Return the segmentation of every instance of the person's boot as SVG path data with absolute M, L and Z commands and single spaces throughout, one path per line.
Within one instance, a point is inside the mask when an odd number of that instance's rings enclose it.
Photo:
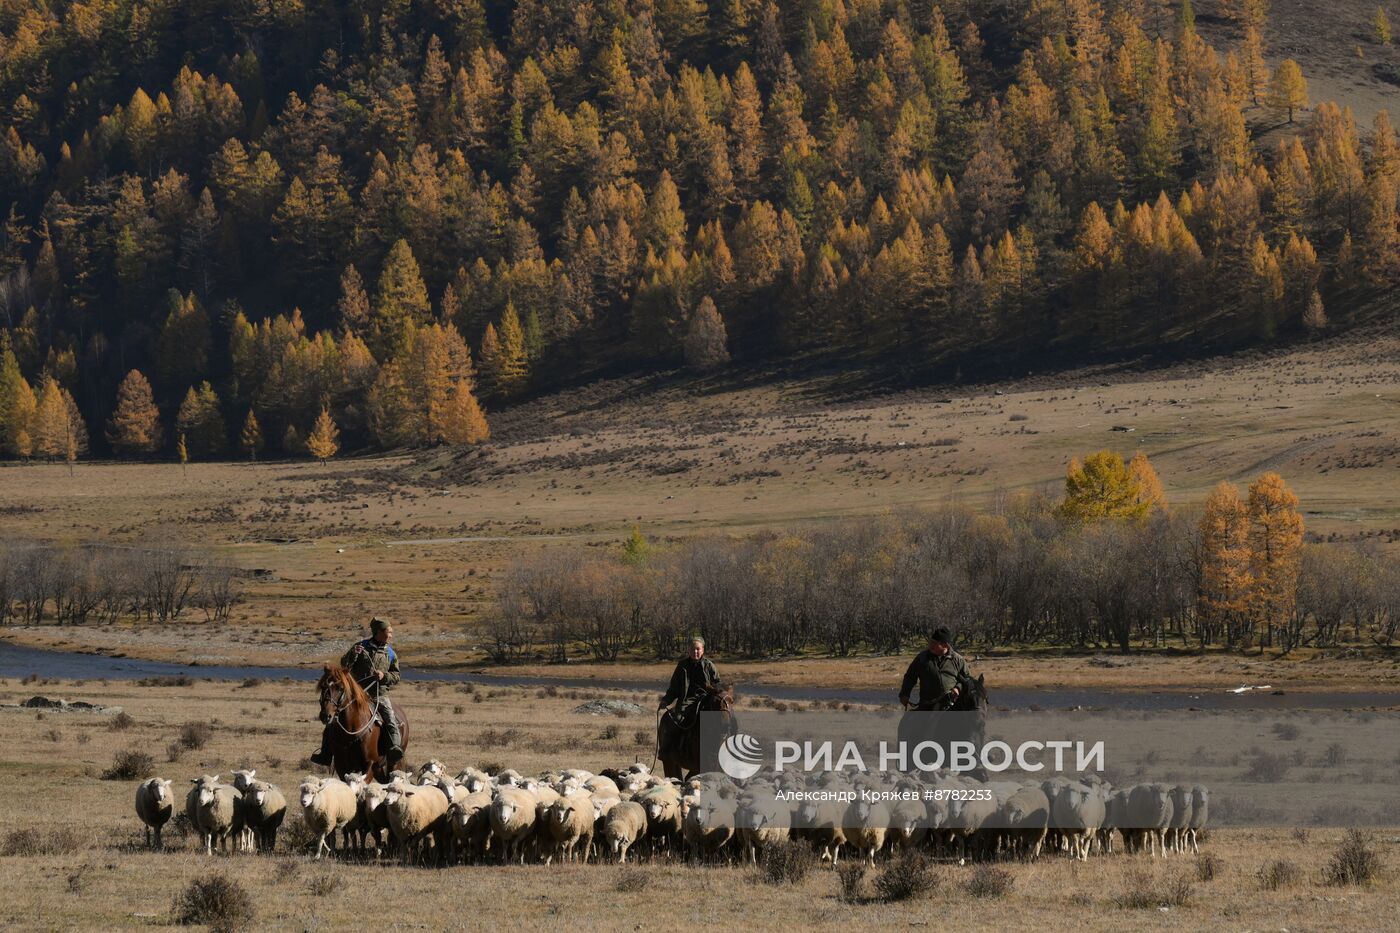
M 333 754 L 326 739 L 324 732 L 322 744 L 319 750 L 311 755 L 309 760 L 315 764 L 329 767 L 333 762 Z
M 385 717 L 388 733 L 387 739 L 388 747 L 384 753 L 384 757 L 389 767 L 392 767 L 403 758 L 401 730 L 396 718 L 392 713 Z

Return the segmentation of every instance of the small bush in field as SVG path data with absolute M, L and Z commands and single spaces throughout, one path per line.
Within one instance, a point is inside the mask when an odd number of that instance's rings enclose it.
M 252 926 L 255 918 L 255 909 L 252 895 L 238 882 L 221 873 L 205 878 L 197 878 L 175 897 L 172 909 L 176 923 L 184 925 L 193 924 L 205 924 L 215 933 L 237 933 Z
M 1358 829 L 1351 829 L 1335 851 L 1324 869 L 1323 875 L 1327 883 L 1340 886 L 1366 884 L 1376 876 L 1380 867 L 1380 856 L 1373 847 L 1370 835 Z
M 759 866 L 761 879 L 770 884 L 779 885 L 800 883 L 816 863 L 816 857 L 809 846 L 797 840 L 788 840 L 783 842 L 764 847 Z
M 923 854 L 909 849 L 897 859 L 887 864 L 876 878 L 874 884 L 878 899 L 887 903 L 905 900 L 923 893 L 932 887 L 935 879 L 929 862 Z
M 1295 884 L 1300 880 L 1302 873 L 1296 864 L 1285 860 L 1275 860 L 1262 867 L 1258 873 L 1259 882 L 1264 889 L 1272 891 Z
M 858 858 L 841 863 L 837 868 L 837 873 L 840 885 L 840 897 L 843 902 L 851 904 L 861 903 L 863 885 L 867 872 L 867 866 L 864 860 Z
M 186 749 L 197 750 L 204 748 L 213 737 L 213 726 L 206 722 L 191 721 L 182 725 L 179 735 L 179 741 Z
M 985 864 L 979 864 L 965 883 L 968 894 L 975 897 L 992 899 L 1003 897 L 1010 892 L 1015 880 L 1014 876 L 1010 871 Z
M 111 766 L 100 774 L 102 780 L 143 780 L 152 776 L 155 769 L 155 759 L 147 752 L 137 749 L 128 749 L 116 753 Z

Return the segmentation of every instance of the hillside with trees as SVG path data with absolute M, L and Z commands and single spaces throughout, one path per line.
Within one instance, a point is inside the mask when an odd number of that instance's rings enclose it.
M 1293 60 L 1266 61 L 1264 0 L 1214 0 L 1214 46 L 1202 36 L 1191 0 L 803 0 L 580 0 L 228 3 L 181 0 L 0 0 L 0 448 L 6 456 L 74 459 L 91 450 L 127 457 L 330 456 L 340 449 L 475 442 L 489 436 L 486 409 L 602 373 L 810 361 L 910 380 L 952 379 L 1026 366 L 1149 353 L 1197 354 L 1343 327 L 1400 276 L 1400 150 L 1386 114 L 1362 129 L 1343 106 L 1309 101 L 1306 76 Z

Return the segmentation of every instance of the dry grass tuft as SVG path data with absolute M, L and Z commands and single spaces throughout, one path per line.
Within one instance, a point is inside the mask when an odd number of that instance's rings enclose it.
M 767 883 L 777 885 L 793 885 L 801 883 L 816 863 L 816 857 L 809 846 L 798 840 L 788 840 L 764 847 L 759 865 L 759 878 Z
M 74 854 L 86 848 L 88 843 L 86 834 L 70 827 L 43 829 L 27 828 L 9 831 L 0 842 L 0 855 L 32 857 Z
M 1302 871 L 1295 863 L 1285 860 L 1275 860 L 1264 865 L 1258 872 L 1258 879 L 1262 887 L 1266 890 L 1273 891 L 1296 884 L 1302 877 Z
M 175 897 L 172 907 L 175 922 L 182 925 L 205 924 L 215 933 L 235 933 L 253 926 L 256 914 L 252 896 L 243 885 L 223 874 L 217 874 L 207 878 L 197 878 Z
M 923 854 L 914 850 L 906 850 L 899 858 L 889 862 L 876 878 L 874 882 L 877 898 L 886 903 L 901 901 L 920 895 L 932 888 L 935 878 L 930 863 Z
M 1324 880 L 1329 884 L 1339 886 L 1367 884 L 1376 877 L 1380 869 L 1380 855 L 1373 847 L 1371 835 L 1357 828 L 1348 831 L 1342 842 L 1335 851 L 1323 871 Z
M 844 863 L 838 866 L 837 873 L 840 886 L 839 896 L 842 901 L 849 904 L 857 904 L 862 902 L 863 897 L 862 892 L 867 871 L 867 866 L 864 860 L 856 859 Z
M 190 721 L 183 724 L 180 730 L 178 738 L 180 745 L 189 750 L 198 750 L 203 748 L 212 740 L 214 729 L 209 722 Z
M 1015 876 L 1008 870 L 985 864 L 978 864 L 964 884 L 964 888 L 971 897 L 994 899 L 1006 896 L 1014 885 Z
M 155 762 L 153 757 L 145 751 L 133 748 L 117 752 L 110 767 L 102 772 L 100 776 L 102 780 L 143 780 L 152 776 L 155 770 Z

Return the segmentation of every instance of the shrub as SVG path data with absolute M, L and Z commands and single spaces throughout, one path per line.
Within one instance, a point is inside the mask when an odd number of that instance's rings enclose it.
M 1344 839 L 1335 851 L 1324 869 L 1323 876 L 1327 883 L 1340 886 L 1366 884 L 1376 876 L 1380 867 L 1380 856 L 1372 846 L 1372 840 L 1369 834 L 1357 829 L 1348 830 Z
M 1259 882 L 1264 889 L 1272 891 L 1295 884 L 1301 877 L 1301 870 L 1294 863 L 1284 860 L 1275 860 L 1262 867 L 1258 873 Z
M 1347 760 L 1347 755 L 1345 747 L 1342 744 L 1334 742 L 1325 749 L 1322 756 L 1322 765 L 1329 767 L 1339 767 L 1345 764 Z
M 225 875 L 219 874 L 207 878 L 195 879 L 175 897 L 172 910 L 176 924 L 207 924 L 214 933 L 234 933 L 252 926 L 255 916 L 253 897 L 241 884 Z
M 308 883 L 307 887 L 310 894 L 320 897 L 332 894 L 341 887 L 342 879 L 340 875 L 329 871 L 323 871 L 313 876 Z
M 204 748 L 213 737 L 213 726 L 206 722 L 191 721 L 183 724 L 180 730 L 179 737 L 180 744 L 189 750 L 198 750 Z
M 167 760 L 170 762 L 177 762 L 182 758 L 185 751 L 184 745 L 178 741 L 172 741 L 166 745 Z
M 1197 857 L 1196 864 L 1196 877 L 1199 882 L 1210 882 L 1220 875 L 1223 868 L 1223 860 L 1213 853 L 1206 853 Z
M 1126 909 L 1149 909 L 1182 906 L 1189 902 L 1192 894 L 1192 881 L 1185 872 L 1173 875 L 1160 885 L 1153 874 L 1143 869 L 1130 871 L 1125 878 L 1124 887 L 1114 899 L 1116 906 Z
M 862 899 L 862 889 L 867 871 L 867 866 L 864 860 L 858 858 L 846 862 L 838 866 L 837 873 L 840 886 L 840 899 L 844 902 L 850 904 L 860 903 Z
M 1275 736 L 1284 741 L 1294 741 L 1300 736 L 1301 732 L 1300 728 L 1294 723 L 1277 722 L 1273 726 L 1272 730 Z
M 600 738 L 606 741 L 616 740 L 620 734 L 620 728 L 614 724 L 610 724 L 603 729 Z
M 816 863 L 816 857 L 809 846 L 803 842 L 795 840 L 788 840 L 764 847 L 759 867 L 762 880 L 770 884 L 797 884 L 801 882 Z
M 193 679 L 185 675 L 176 676 L 161 676 L 141 679 L 136 682 L 138 686 L 149 687 L 187 687 L 193 685 Z
M 1010 871 L 985 864 L 979 864 L 965 883 L 965 889 L 970 896 L 982 898 L 1000 898 L 1009 893 L 1015 881 L 1014 875 Z
M 100 774 L 102 780 L 143 780 L 152 776 L 155 769 L 155 761 L 149 753 L 138 749 L 128 749 L 116 753 L 111 766 Z
M 134 718 L 124 711 L 120 711 L 109 720 L 108 726 L 111 731 L 125 731 L 134 726 L 136 722 Z
M 886 903 L 900 901 L 923 893 L 931 888 L 935 880 L 928 860 L 923 854 L 913 850 L 907 850 L 897 859 L 887 864 L 874 881 L 874 885 L 878 899 Z
M 639 869 L 624 871 L 616 884 L 616 890 L 623 893 L 630 893 L 639 892 L 646 889 L 651 879 L 651 875 Z
M 63 827 L 55 829 L 44 829 L 28 828 L 9 831 L 0 843 L 0 855 L 9 856 L 38 856 L 74 854 L 85 847 L 86 839 L 84 834 L 71 827 Z
M 648 746 L 653 744 L 654 740 L 654 735 L 650 732 L 646 730 L 637 730 L 634 734 L 634 743 L 639 746 Z
M 57 729 L 51 729 L 46 732 L 42 736 L 51 742 L 56 743 L 61 742 L 63 738 L 62 732 Z
M 1261 783 L 1277 783 L 1283 780 L 1290 766 L 1290 762 L 1284 755 L 1275 755 L 1265 752 L 1258 752 L 1253 757 L 1249 767 L 1243 776 L 1243 780 Z
M 286 819 L 279 833 L 279 841 L 285 841 L 289 852 L 302 852 L 309 851 L 316 841 L 316 836 L 303 819 Z
M 262 684 L 261 678 L 255 677 L 249 677 L 242 682 L 240 686 L 241 689 L 256 688 Z
M 489 729 L 482 732 L 478 738 L 478 744 L 484 747 L 508 747 L 517 741 L 520 737 L 519 731 L 514 729 L 499 730 L 495 729 Z

